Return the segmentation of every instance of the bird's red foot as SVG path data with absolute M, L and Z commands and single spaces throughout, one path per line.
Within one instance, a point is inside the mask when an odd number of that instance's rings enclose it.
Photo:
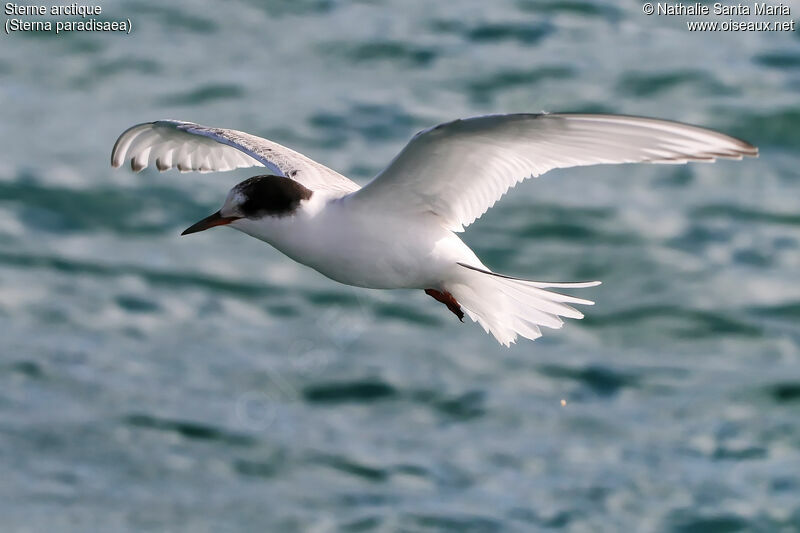
M 456 315 L 462 323 L 463 321 L 464 313 L 461 308 L 460 304 L 456 301 L 452 294 L 448 292 L 442 292 L 432 289 L 425 289 L 424 292 L 438 301 L 446 305 L 448 309 Z

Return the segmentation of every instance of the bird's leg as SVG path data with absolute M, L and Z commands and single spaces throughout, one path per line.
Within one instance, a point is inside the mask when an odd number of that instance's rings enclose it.
M 446 305 L 448 309 L 456 315 L 462 323 L 463 321 L 464 313 L 461 308 L 460 304 L 456 301 L 452 294 L 448 292 L 442 292 L 432 289 L 425 289 L 424 292 L 438 301 Z

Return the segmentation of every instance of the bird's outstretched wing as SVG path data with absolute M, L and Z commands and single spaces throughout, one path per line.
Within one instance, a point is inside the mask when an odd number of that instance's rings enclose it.
M 685 163 L 689 161 L 713 161 L 717 158 L 740 159 L 744 156 L 758 156 L 757 148 L 743 141 L 709 130 L 676 122 L 631 116 L 579 114 L 510 114 L 482 116 L 449 122 L 418 133 L 383 171 L 361 189 L 349 196 L 349 200 L 375 209 L 407 212 L 412 215 L 431 211 L 441 218 L 445 226 L 454 231 L 461 231 L 488 210 L 510 188 L 528 177 L 536 177 L 552 169 L 587 165 L 641 162 L 664 163 Z
M 115 143 L 111 157 L 112 167 L 118 167 L 129 160 L 133 171 L 139 172 L 153 162 L 160 172 L 175 167 L 181 172 L 194 171 L 206 172 L 232 170 L 238 168 L 264 166 L 277 175 L 289 177 L 312 190 L 325 190 L 348 193 L 358 190 L 359 186 L 354 182 L 332 170 L 294 151 L 274 142 L 236 130 L 208 127 L 188 122 L 169 120 L 161 120 L 136 125 L 123 132 Z

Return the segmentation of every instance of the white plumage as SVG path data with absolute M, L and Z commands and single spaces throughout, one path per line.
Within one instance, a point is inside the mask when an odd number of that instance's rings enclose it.
M 484 213 L 510 188 L 529 177 L 536 177 L 552 169 L 588 165 L 638 162 L 683 163 L 690 161 L 713 161 L 717 158 L 741 159 L 743 155 L 757 155 L 757 150 L 745 142 L 709 130 L 668 121 L 628 116 L 571 114 L 515 114 L 484 116 L 450 122 L 421 132 L 411 140 L 390 165 L 356 195 L 364 201 L 389 204 L 414 211 L 431 210 L 437 213 L 452 231 L 461 231 Z
M 449 122 L 418 133 L 382 172 L 362 188 L 342 175 L 277 143 L 235 130 L 211 128 L 187 122 L 164 120 L 132 126 L 119 137 L 112 151 L 111 166 L 118 167 L 127 161 L 136 172 L 152 164 L 162 171 L 173 168 L 183 171 L 223 171 L 247 167 L 266 167 L 275 175 L 289 178 L 310 191 L 291 212 L 272 216 L 245 216 L 243 203 L 248 199 L 234 189 L 214 220 L 191 232 L 224 223 L 271 244 L 285 254 L 335 280 L 364 288 L 423 288 L 459 316 L 462 310 L 506 346 L 520 335 L 534 340 L 541 335 L 540 327 L 561 328 L 561 317 L 582 318 L 582 314 L 568 304 L 590 305 L 594 302 L 546 290 L 591 287 L 600 282 L 564 283 L 532 282 L 491 273 L 456 234 L 482 215 L 515 184 L 555 168 L 632 162 L 677 163 L 757 156 L 758 150 L 746 142 L 713 131 L 675 122 L 633 116 L 573 114 L 514 114 L 483 116 Z
M 287 176 L 313 190 L 337 191 L 345 194 L 357 190 L 359 186 L 347 178 L 307 157 L 277 143 L 237 130 L 207 127 L 189 122 L 170 120 L 161 120 L 133 126 L 122 133 L 116 142 L 112 151 L 111 164 L 115 168 L 130 160 L 132 170 L 138 172 L 152 164 L 160 170 L 177 169 L 182 172 L 197 171 L 202 172 L 225 171 L 250 167 L 266 167 L 276 175 Z

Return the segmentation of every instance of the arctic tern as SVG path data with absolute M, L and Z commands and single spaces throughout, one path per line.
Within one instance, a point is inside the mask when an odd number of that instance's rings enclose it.
M 112 150 L 111 163 L 116 168 L 128 161 L 136 173 L 153 163 L 159 171 L 176 168 L 180 171 L 225 171 L 246 167 L 266 167 L 269 173 L 248 178 L 231 189 L 220 210 L 184 230 L 183 236 L 224 224 L 268 243 L 286 255 L 336 281 L 353 286 L 380 289 L 412 288 L 424 290 L 462 320 L 465 314 L 507 347 L 520 336 L 536 340 L 541 334 L 540 327 L 561 328 L 563 317 L 579 319 L 584 315 L 569 304 L 590 305 L 594 302 L 550 290 L 584 288 L 599 285 L 599 281 L 560 283 L 532 281 L 493 273 L 457 235 L 484 213 L 515 184 L 555 168 L 637 162 L 676 163 L 757 156 L 758 149 L 744 141 L 711 130 L 671 121 L 623 115 L 541 113 L 478 116 L 446 123 L 418 132 L 388 166 L 363 187 L 321 164 L 280 144 L 243 132 L 170 119 L 135 125 L 121 134 Z

